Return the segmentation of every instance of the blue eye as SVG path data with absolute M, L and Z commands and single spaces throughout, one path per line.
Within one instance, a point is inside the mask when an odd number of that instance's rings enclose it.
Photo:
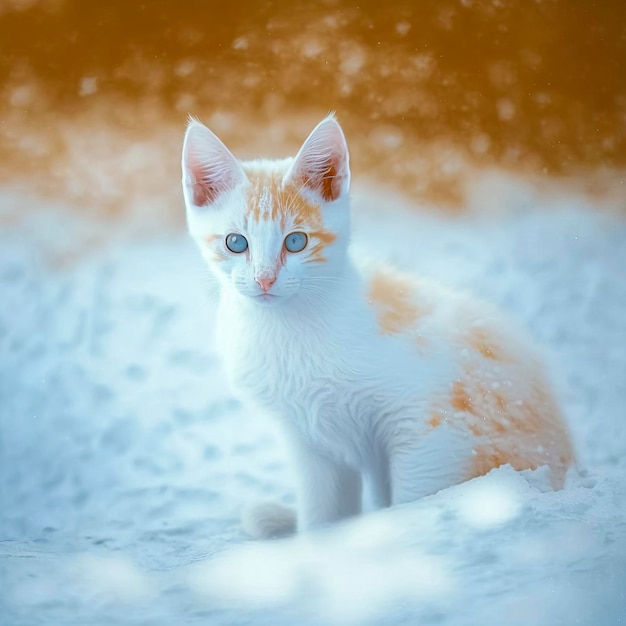
M 245 251 L 248 247 L 248 243 L 245 237 L 239 234 L 232 233 L 227 236 L 225 242 L 227 247 L 231 252 L 236 253 L 241 253 Z
M 290 252 L 294 253 L 302 251 L 306 246 L 308 242 L 307 234 L 300 232 L 295 232 L 288 235 L 285 239 L 284 245 L 286 249 Z

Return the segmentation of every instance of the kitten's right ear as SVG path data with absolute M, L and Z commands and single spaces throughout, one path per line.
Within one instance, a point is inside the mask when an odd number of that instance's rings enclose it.
M 294 160 L 285 176 L 285 180 L 295 182 L 298 188 L 307 188 L 317 194 L 326 202 L 331 202 L 348 192 L 350 183 L 349 154 L 344 134 L 333 113 L 319 123 L 306 140 Z
M 189 122 L 185 136 L 182 157 L 183 189 L 187 202 L 199 207 L 212 204 L 223 193 L 234 188 L 245 179 L 245 174 L 240 164 L 219 138 L 210 130 L 198 121 L 192 118 Z

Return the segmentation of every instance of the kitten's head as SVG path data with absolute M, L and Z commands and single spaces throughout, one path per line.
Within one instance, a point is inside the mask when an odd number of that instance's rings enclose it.
M 182 158 L 183 186 L 189 229 L 207 262 L 224 287 L 231 288 L 254 303 L 264 306 L 282 304 L 298 293 L 313 297 L 324 289 L 337 274 L 344 261 L 349 235 L 349 156 L 343 132 L 334 117 L 328 116 L 312 131 L 295 158 L 273 161 L 240 162 L 210 130 L 195 120 L 190 121 L 185 138 Z

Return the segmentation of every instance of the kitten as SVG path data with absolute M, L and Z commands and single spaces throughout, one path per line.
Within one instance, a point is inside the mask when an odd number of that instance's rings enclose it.
M 350 257 L 349 156 L 343 132 L 332 115 L 315 127 L 294 159 L 239 162 L 210 130 L 193 119 L 188 126 L 182 156 L 183 186 L 189 230 L 220 286 L 216 339 L 232 382 L 243 396 L 279 417 L 288 440 L 297 472 L 298 514 L 280 505 L 259 506 L 248 514 L 243 524 L 252 536 L 269 537 L 307 529 L 361 513 L 364 480 L 376 508 L 405 503 L 485 473 L 507 462 L 519 470 L 548 465 L 554 487 L 560 487 L 574 456 L 566 428 L 530 341 L 488 306 L 386 266 L 360 270 Z

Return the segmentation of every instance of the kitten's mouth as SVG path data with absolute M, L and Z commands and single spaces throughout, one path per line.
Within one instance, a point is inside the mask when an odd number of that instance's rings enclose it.
M 267 293 L 263 293 L 253 297 L 254 300 L 260 303 L 272 303 L 280 299 L 280 296 L 272 294 Z

